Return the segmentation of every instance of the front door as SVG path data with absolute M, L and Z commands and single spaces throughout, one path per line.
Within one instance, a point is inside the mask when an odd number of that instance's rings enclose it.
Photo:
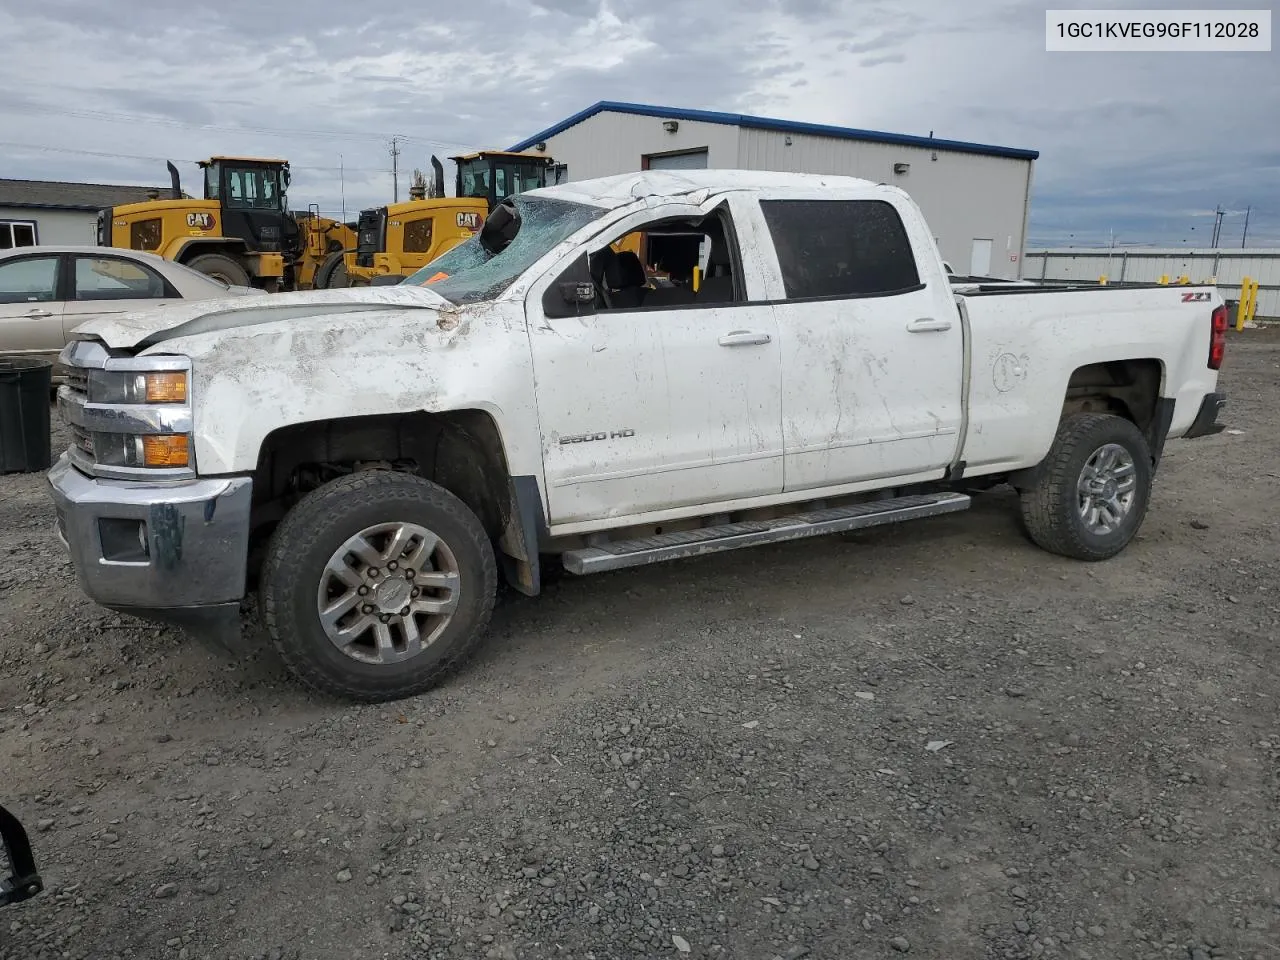
M 783 412 L 787 491 L 892 479 L 939 477 L 955 457 L 962 420 L 963 333 L 952 294 L 942 275 L 921 278 L 916 258 L 934 257 L 922 223 L 917 223 L 915 250 L 897 207 L 882 199 L 767 199 L 760 202 L 761 214 L 774 241 L 784 300 L 777 305 L 783 372 Z
M 0 355 L 31 354 L 54 360 L 65 344 L 62 323 L 63 305 L 60 301 L 62 282 L 62 258 L 57 255 L 30 255 L 0 260 Z
M 592 242 L 590 260 L 585 254 L 530 297 L 530 330 L 551 524 L 572 524 L 780 493 L 782 488 L 781 389 L 777 328 L 772 307 L 762 301 L 758 264 L 744 258 L 735 241 L 727 203 L 714 210 L 681 203 L 633 217 Z M 698 245 L 692 242 L 686 262 L 664 264 L 660 282 L 655 264 L 644 264 L 633 250 L 647 245 L 618 242 L 646 229 L 705 233 L 716 272 L 693 289 Z M 595 288 L 598 298 L 578 315 L 566 315 L 560 285 L 575 281 Z

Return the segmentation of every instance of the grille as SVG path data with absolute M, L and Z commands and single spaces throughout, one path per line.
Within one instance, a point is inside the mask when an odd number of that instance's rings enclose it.
M 374 254 L 382 251 L 386 219 L 385 208 L 362 210 L 357 225 L 356 263 L 361 267 L 372 267 L 374 262 Z
M 78 426 L 71 425 L 70 429 L 72 436 L 72 448 L 82 453 L 92 460 L 95 456 L 93 439 L 92 434 Z
M 65 369 L 65 381 L 72 391 L 77 393 L 87 398 L 88 382 L 88 372 L 78 367 L 67 366 Z
M 69 452 L 74 460 L 85 466 L 93 463 L 95 459 L 94 443 L 92 433 L 68 419 L 67 412 L 59 403 L 61 418 L 67 423 L 71 436 Z M 77 366 L 71 361 L 64 364 L 65 386 L 73 396 L 73 404 L 82 404 L 88 401 L 88 387 L 89 373 L 87 369 Z

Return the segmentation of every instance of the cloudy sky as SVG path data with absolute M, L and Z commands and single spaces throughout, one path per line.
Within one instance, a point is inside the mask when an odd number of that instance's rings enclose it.
M 195 160 L 213 153 L 285 156 L 294 163 L 293 204 L 314 202 L 335 215 L 343 205 L 338 166 L 344 167 L 347 213 L 391 199 L 389 138 L 402 136 L 402 169 L 427 168 L 429 155 L 507 146 L 599 100 L 610 99 L 764 115 L 1038 149 L 1030 245 L 1099 243 L 1207 245 L 1217 204 L 1228 210 L 1222 244 L 1239 246 L 1245 206 L 1251 205 L 1249 245 L 1280 244 L 1280 54 L 1046 54 L 1043 3 L 997 0 L 483 0 L 422 5 L 318 0 L 297 4 L 228 0 L 198 5 L 164 0 L 129 0 L 129 5 L 91 0 L 0 0 L 0 32 L 7 60 L 0 106 L 0 176 L 165 185 L 164 159 L 177 161 L 190 193 L 200 193 Z M 1159 7 L 1249 6 L 1166 0 Z M 1054 7 L 1135 7 L 1098 1 Z

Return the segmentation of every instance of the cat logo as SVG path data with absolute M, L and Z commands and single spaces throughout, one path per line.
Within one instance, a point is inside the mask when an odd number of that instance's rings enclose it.
M 212 230 L 216 224 L 216 220 L 212 213 L 204 212 L 193 212 L 186 215 L 186 221 L 189 228 L 201 230 Z
M 472 211 L 468 212 L 458 212 L 456 216 L 456 224 L 459 228 L 473 231 L 478 230 L 481 224 L 481 217 L 479 213 Z

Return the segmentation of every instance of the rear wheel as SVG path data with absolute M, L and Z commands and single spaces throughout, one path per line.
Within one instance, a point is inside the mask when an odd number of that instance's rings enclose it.
M 205 275 L 234 286 L 248 286 L 250 282 L 249 274 L 240 264 L 230 257 L 222 254 L 202 254 L 186 262 L 187 267 Z
M 472 649 L 486 629 L 496 596 L 497 576 L 492 544 L 478 518 L 455 496 L 434 483 L 410 474 L 370 471 L 344 477 L 315 490 L 298 503 L 273 534 L 261 573 L 260 598 L 266 628 L 285 663 L 297 677 L 317 690 L 350 699 L 372 702 L 401 698 L 431 688 Z
M 1115 415 L 1079 414 L 1064 419 L 1034 484 L 1021 492 L 1021 515 L 1031 540 L 1047 551 L 1076 559 L 1091 561 L 1109 559 L 1123 550 L 1137 533 L 1147 513 L 1152 480 L 1152 465 L 1148 444 L 1138 427 L 1130 421 Z

